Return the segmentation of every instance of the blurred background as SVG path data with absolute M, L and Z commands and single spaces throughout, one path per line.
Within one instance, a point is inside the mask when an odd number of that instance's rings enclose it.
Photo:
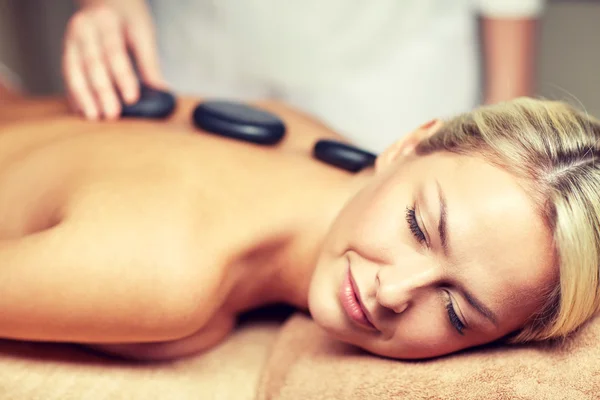
M 600 116 L 600 12 L 600 0 L 550 0 L 541 21 L 541 38 L 538 69 L 538 94 L 553 99 L 567 99 L 571 102 L 581 102 L 592 115 Z M 63 34 L 66 22 L 75 9 L 72 1 L 64 0 L 43 1 L 39 0 L 0 0 L 0 59 L 10 68 L 19 73 L 26 89 L 34 94 L 54 94 L 63 92 L 60 64 Z

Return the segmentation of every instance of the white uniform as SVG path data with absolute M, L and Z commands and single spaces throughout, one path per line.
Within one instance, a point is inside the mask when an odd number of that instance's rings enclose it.
M 247 100 L 273 96 L 316 116 L 363 147 L 378 152 L 417 126 L 435 117 L 443 117 L 466 111 L 476 105 L 480 98 L 480 81 L 476 16 L 478 12 L 495 17 L 521 17 L 538 15 L 543 5 L 542 0 L 223 0 L 149 0 L 157 28 L 159 48 L 165 77 L 177 92 L 212 97 Z

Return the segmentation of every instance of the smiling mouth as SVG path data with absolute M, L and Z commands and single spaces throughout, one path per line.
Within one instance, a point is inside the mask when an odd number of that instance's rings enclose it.
M 364 328 L 377 331 L 377 329 L 368 318 L 364 306 L 360 300 L 359 292 L 354 281 L 349 268 L 348 268 L 344 279 L 340 288 L 339 298 L 346 315 L 355 323 Z

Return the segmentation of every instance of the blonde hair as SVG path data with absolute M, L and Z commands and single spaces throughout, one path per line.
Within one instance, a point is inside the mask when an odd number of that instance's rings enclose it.
M 506 169 L 524 182 L 554 238 L 555 257 L 560 275 L 558 283 L 545 294 L 544 305 L 510 341 L 517 342 L 562 338 L 573 332 L 600 310 L 600 122 L 562 102 L 548 101 L 523 98 L 504 103 L 481 108 L 450 120 L 434 135 L 417 145 L 417 153 L 424 154 L 439 151 L 482 156 L 490 162 Z

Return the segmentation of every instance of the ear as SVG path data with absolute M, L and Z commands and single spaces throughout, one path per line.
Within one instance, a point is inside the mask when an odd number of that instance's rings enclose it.
M 443 124 L 441 120 L 435 119 L 426 123 L 402 138 L 390 146 L 376 158 L 375 169 L 378 171 L 385 169 L 399 158 L 407 156 L 412 153 L 418 144 L 423 140 L 433 135 L 440 129 Z

